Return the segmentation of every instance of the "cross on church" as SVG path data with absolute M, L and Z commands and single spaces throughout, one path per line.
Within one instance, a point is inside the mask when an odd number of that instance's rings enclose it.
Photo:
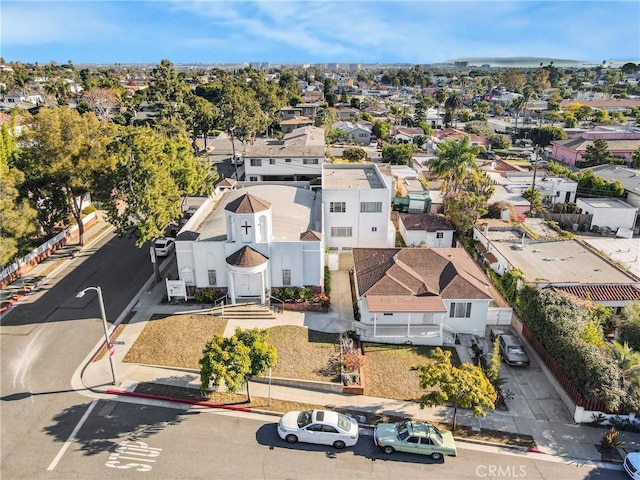
M 247 220 L 245 220 L 243 225 L 240 227 L 245 229 L 245 235 L 248 235 L 249 228 L 251 228 L 251 225 L 249 225 Z

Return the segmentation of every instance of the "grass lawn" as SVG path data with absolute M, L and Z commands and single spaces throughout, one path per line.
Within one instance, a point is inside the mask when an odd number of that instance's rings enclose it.
M 407 401 L 416 401 L 424 392 L 419 387 L 419 374 L 415 371 L 411 371 L 411 367 L 427 364 L 430 360 L 429 353 L 434 347 L 366 343 L 364 348 L 365 354 L 364 370 L 365 378 L 365 395 L 386 398 L 400 399 Z M 454 349 L 452 349 L 452 364 L 457 365 L 461 364 Z
M 272 376 L 278 377 L 327 382 L 339 381 L 339 367 L 338 363 L 339 352 L 337 348 L 339 335 L 310 330 L 304 327 L 290 326 L 278 326 L 268 329 L 269 335 L 268 339 L 277 349 L 277 364 L 272 370 Z
M 124 359 L 125 362 L 199 369 L 199 361 L 206 343 L 213 338 L 215 334 L 223 335 L 227 320 L 207 315 L 170 315 L 168 316 L 159 316 L 148 321 L 140 336 L 129 350 Z

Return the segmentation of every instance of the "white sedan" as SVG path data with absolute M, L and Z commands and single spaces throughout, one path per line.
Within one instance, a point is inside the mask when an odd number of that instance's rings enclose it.
M 166 237 L 157 239 L 154 243 L 155 252 L 156 256 L 160 257 L 164 257 L 168 255 L 172 252 L 175 247 L 175 241 L 171 238 Z
M 281 417 L 278 427 L 278 435 L 289 443 L 303 442 L 324 445 L 331 445 L 338 449 L 357 444 L 359 434 L 359 430 L 357 422 L 353 417 L 336 412 L 324 410 L 309 410 L 305 411 L 291 411 Z
M 630 477 L 634 480 L 640 480 L 640 452 L 632 452 L 627 454 L 624 461 L 623 465 L 626 471 Z

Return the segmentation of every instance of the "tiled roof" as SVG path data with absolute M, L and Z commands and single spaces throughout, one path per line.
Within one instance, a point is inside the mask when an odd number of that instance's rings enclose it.
M 321 233 L 312 230 L 308 230 L 306 231 L 301 233 L 300 236 L 300 240 L 303 241 L 317 241 L 321 240 Z
M 269 260 L 260 253 L 248 246 L 245 246 L 225 259 L 228 265 L 240 267 L 252 267 L 263 264 Z
M 223 188 L 229 188 L 234 186 L 237 182 L 234 178 L 227 177 L 223 179 L 217 184 L 218 187 Z
M 239 197 L 236 199 L 230 202 L 225 206 L 225 210 L 235 213 L 244 214 L 249 213 L 253 213 L 270 209 L 271 204 L 249 193 Z
M 517 172 L 521 172 L 525 171 L 525 170 L 517 166 L 507 162 L 501 159 L 496 159 L 495 162 L 495 171 L 504 171 L 511 172 L 515 171 Z
M 552 287 L 554 291 L 566 294 L 582 300 L 603 301 L 635 301 L 640 300 L 640 286 L 617 284 L 583 284 L 581 285 L 557 286 Z
M 607 144 L 608 149 L 610 152 L 623 151 L 633 151 L 640 148 L 640 139 L 603 139 Z M 594 139 L 586 139 L 582 137 L 571 138 L 571 139 L 555 141 L 554 144 L 575 151 L 586 151 L 588 146 L 592 146 L 594 143 Z
M 496 256 L 492 253 L 488 252 L 490 253 L 488 253 L 484 255 L 484 258 L 489 265 L 499 262 Z
M 446 230 L 454 230 L 454 227 L 443 218 L 443 217 L 433 214 L 426 213 L 420 214 L 400 213 L 399 217 L 407 230 L 415 230 L 431 232 Z
M 355 248 L 353 252 L 354 260 L 354 270 L 360 295 L 372 296 L 430 296 L 448 299 L 490 299 L 488 282 L 479 268 L 463 249 L 449 248 L 435 249 L 413 248 Z
M 447 310 L 440 296 L 428 296 L 408 297 L 404 295 L 397 296 L 381 295 L 367 295 L 367 301 L 368 311 L 373 312 L 446 312 Z

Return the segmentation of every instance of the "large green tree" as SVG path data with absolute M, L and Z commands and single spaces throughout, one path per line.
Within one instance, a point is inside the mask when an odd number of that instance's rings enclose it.
M 120 134 L 110 146 L 115 165 L 105 178 L 102 187 L 110 222 L 115 225 L 119 236 L 132 235 L 136 240 L 136 244 L 139 248 L 147 241 L 163 236 L 167 227 L 181 215 L 181 199 L 183 195 L 211 193 L 218 171 L 209 172 L 206 166 L 194 157 L 190 141 L 185 137 L 171 138 L 164 137 L 149 127 L 126 127 L 121 130 Z
M 11 134 L 5 124 L 0 130 L 0 266 L 6 265 L 19 251 L 20 246 L 36 229 L 36 213 L 25 198 L 21 198 L 18 188 L 24 180 L 24 175 L 20 170 L 9 166 L 9 160 L 13 161 L 18 154 L 18 150 Z
M 567 134 L 562 128 L 550 125 L 546 125 L 541 127 L 536 127 L 531 130 L 531 139 L 533 143 L 538 146 L 543 148 L 551 145 L 552 142 L 558 140 L 562 140 L 567 138 Z
M 494 387 L 480 367 L 469 363 L 464 363 L 459 367 L 453 366 L 451 362 L 451 352 L 437 347 L 430 355 L 432 361 L 428 365 L 416 367 L 420 376 L 420 387 L 428 391 L 420 399 L 421 408 L 428 406 L 453 406 L 452 430 L 455 430 L 457 414 L 459 408 L 472 410 L 474 417 L 486 416 L 486 410 L 494 410 L 497 397 L 497 393 Z
M 218 106 L 223 127 L 230 137 L 232 142 L 233 157 L 236 158 L 236 147 L 235 143 L 236 139 L 244 142 L 253 137 L 259 132 L 265 131 L 268 121 L 268 116 L 264 113 L 260 104 L 256 98 L 254 92 L 244 85 L 239 84 L 232 80 L 230 80 L 223 85 Z
M 391 163 L 397 165 L 410 165 L 413 155 L 417 149 L 416 145 L 410 144 L 395 144 L 391 145 L 386 145 L 382 150 L 382 161 L 386 163 Z
M 277 357 L 276 348 L 268 342 L 268 332 L 257 328 L 246 330 L 237 328 L 234 335 L 227 338 L 217 335 L 205 345 L 202 358 L 199 363 L 201 367 L 201 389 L 203 393 L 213 385 L 214 389 L 219 388 L 223 380 L 227 389 L 231 393 L 236 393 L 246 386 L 247 390 L 248 401 L 251 402 L 249 386 L 249 380 L 254 376 L 262 374 L 275 365 Z
M 19 168 L 25 173 L 30 196 L 36 205 L 47 204 L 47 200 L 52 194 L 63 199 L 78 225 L 80 245 L 84 244 L 84 228 L 81 211 L 82 203 L 87 194 L 95 191 L 97 181 L 111 166 L 106 146 L 112 141 L 115 127 L 112 123 L 101 121 L 91 112 L 80 115 L 77 111 L 67 107 L 57 107 L 48 109 L 42 109 L 30 120 L 25 140 L 25 149 L 20 157 Z

